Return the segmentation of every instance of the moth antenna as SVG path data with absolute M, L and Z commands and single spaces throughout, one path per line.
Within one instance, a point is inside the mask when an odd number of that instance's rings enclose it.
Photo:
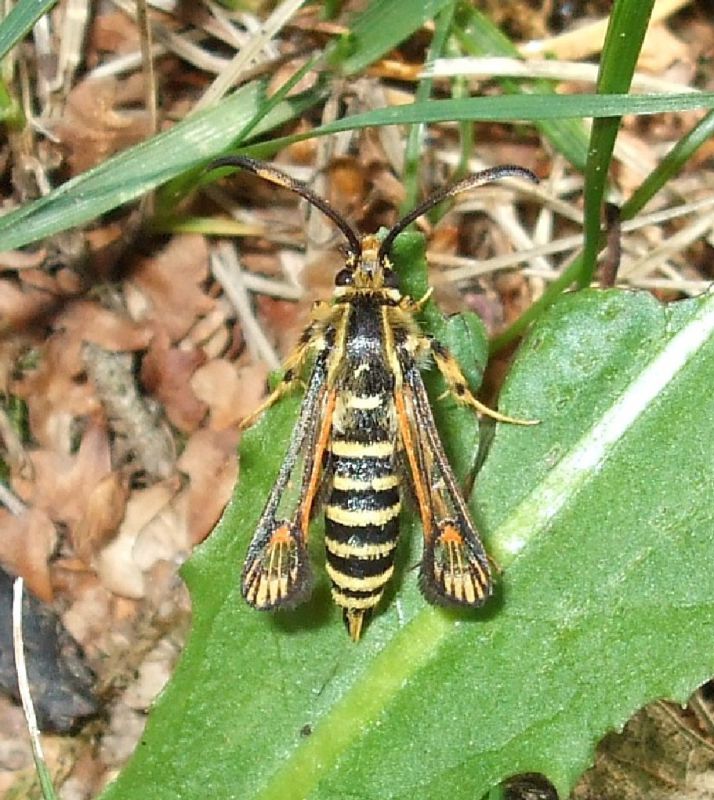
M 400 220 L 391 228 L 382 242 L 378 252 L 378 260 L 382 261 L 389 253 L 396 237 L 414 221 L 444 200 L 470 189 L 475 188 L 508 177 L 520 177 L 538 184 L 538 178 L 528 169 L 513 165 L 502 165 L 483 170 L 468 176 L 460 181 L 436 191 Z
M 293 178 L 287 174 L 266 163 L 245 156 L 229 155 L 214 160 L 206 166 L 206 171 L 224 167 L 235 167 L 249 171 L 262 179 L 286 189 L 300 196 L 330 219 L 339 229 L 345 237 L 348 243 L 349 254 L 356 259 L 361 252 L 361 244 L 359 236 L 352 227 L 337 210 L 305 184 Z

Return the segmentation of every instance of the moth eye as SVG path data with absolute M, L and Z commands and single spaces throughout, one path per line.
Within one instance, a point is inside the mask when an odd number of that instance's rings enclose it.
M 399 288 L 399 280 L 397 274 L 391 270 L 385 270 L 383 280 L 384 285 L 386 288 L 395 289 Z
M 353 284 L 353 270 L 345 268 L 338 272 L 335 278 L 335 286 L 345 286 Z

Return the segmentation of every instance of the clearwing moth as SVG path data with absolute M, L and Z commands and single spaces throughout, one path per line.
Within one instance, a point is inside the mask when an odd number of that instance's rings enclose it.
M 484 603 L 493 589 L 489 562 L 439 438 L 420 370 L 435 363 L 455 400 L 499 421 L 529 424 L 488 409 L 472 395 L 458 362 L 440 342 L 422 331 L 415 317 L 429 295 L 417 301 L 401 293 L 389 255 L 397 235 L 419 217 L 448 197 L 508 176 L 537 181 L 532 172 L 517 166 L 500 166 L 483 170 L 433 194 L 393 226 L 382 241 L 372 235 L 361 237 L 329 203 L 303 184 L 271 166 L 244 156 L 226 156 L 213 161 L 208 168 L 239 167 L 301 196 L 332 220 L 348 241 L 344 266 L 337 272 L 332 302 L 315 304 L 310 321 L 286 363 L 282 381 L 263 404 L 241 424 L 245 427 L 282 396 L 303 384 L 305 392 L 290 444 L 248 549 L 242 576 L 242 595 L 251 606 L 263 610 L 291 607 L 306 599 L 313 583 L 307 546 L 310 520 L 320 504 L 324 506 L 326 561 L 334 602 L 341 608 L 350 638 L 358 642 L 368 616 L 378 603 L 393 573 L 403 486 L 411 486 L 423 527 L 423 553 L 420 570 L 420 587 L 428 602 L 447 606 L 476 607 Z M 298 483 L 296 498 L 285 510 L 283 501 L 289 483 Z

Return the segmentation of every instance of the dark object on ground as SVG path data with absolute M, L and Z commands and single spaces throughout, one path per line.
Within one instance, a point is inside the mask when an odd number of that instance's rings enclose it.
M 53 610 L 25 590 L 23 602 L 23 633 L 29 683 L 40 730 L 67 733 L 76 730 L 89 718 L 98 715 L 98 703 L 92 691 L 95 676 L 86 664 L 81 648 L 66 630 Z M 12 595 L 13 577 L 0 568 L 0 689 L 19 702 L 19 692 L 15 669 L 12 636 Z

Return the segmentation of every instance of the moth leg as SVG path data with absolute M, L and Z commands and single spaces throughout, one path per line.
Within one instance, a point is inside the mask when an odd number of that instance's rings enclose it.
M 410 298 L 405 298 L 408 311 L 413 314 L 421 312 L 432 295 L 434 290 L 433 287 L 429 287 L 422 297 L 418 300 L 415 301 Z
M 242 419 L 239 425 L 239 429 L 243 430 L 251 426 L 263 413 L 284 396 L 305 384 L 300 376 L 310 351 L 318 347 L 318 341 L 320 325 L 318 321 L 313 320 L 304 330 L 296 347 L 284 363 L 284 375 L 276 387 L 262 403 L 250 414 Z
M 436 365 L 447 383 L 447 389 L 459 403 L 469 406 L 476 411 L 497 421 L 527 426 L 539 424 L 540 420 L 527 420 L 508 416 L 490 408 L 479 401 L 471 392 L 465 377 L 457 361 L 445 346 L 433 338 L 425 337 L 428 343 Z
M 304 385 L 304 382 L 291 371 L 286 371 L 280 382 L 271 393 L 253 412 L 242 419 L 239 424 L 239 429 L 244 430 L 253 425 L 256 420 L 268 409 L 285 395 Z

